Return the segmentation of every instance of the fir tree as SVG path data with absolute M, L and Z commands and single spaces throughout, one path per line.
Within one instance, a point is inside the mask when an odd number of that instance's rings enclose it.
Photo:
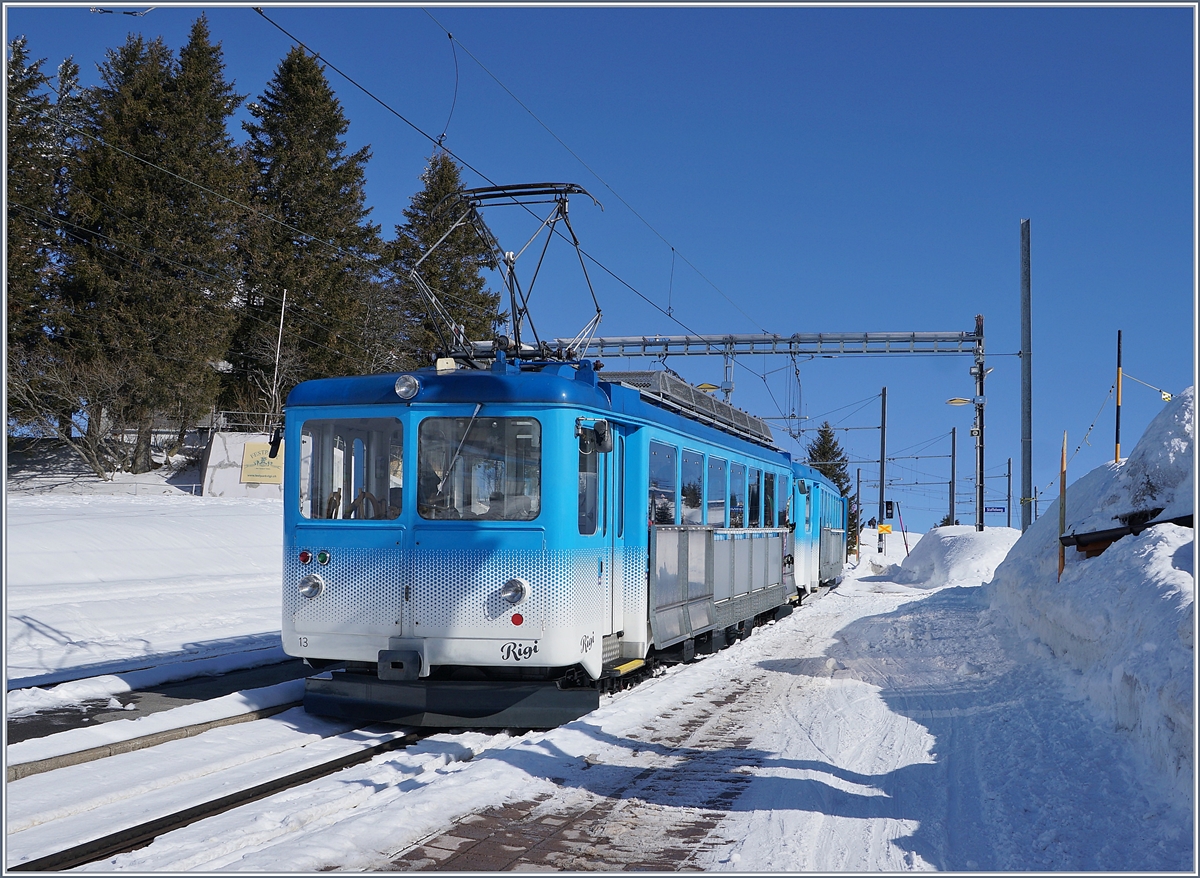
M 826 476 L 837 488 L 843 497 L 849 497 L 851 482 L 848 472 L 848 457 L 837 440 L 831 424 L 825 420 L 818 430 L 817 436 L 806 448 L 808 464 Z M 859 512 L 853 498 L 848 505 L 848 527 L 847 540 L 848 548 L 853 548 L 857 543 Z
M 387 246 L 386 257 L 391 268 L 400 279 L 397 294 L 402 313 L 404 342 L 401 365 L 406 369 L 428 365 L 440 350 L 438 330 L 426 302 L 408 278 L 409 272 L 462 214 L 463 206 L 452 197 L 463 190 L 460 167 L 444 151 L 432 155 L 421 179 L 424 185 L 404 211 L 405 223 L 396 227 L 396 238 Z M 456 228 L 419 267 L 419 272 L 454 320 L 465 328 L 468 341 L 492 339 L 503 317 L 498 310 L 500 295 L 485 288 L 485 280 L 481 273 L 491 263 L 492 251 L 468 222 Z
M 224 126 L 239 101 L 225 81 L 219 48 L 211 45 L 203 16 L 195 24 L 178 66 L 164 42 L 132 35 L 120 49 L 110 51 L 100 70 L 103 83 L 92 92 L 91 126 L 97 138 L 86 149 L 71 196 L 74 247 L 68 344 L 89 370 L 122 379 L 105 383 L 109 398 L 89 400 L 88 429 L 107 424 L 137 433 L 128 467 L 138 473 L 151 468 L 151 435 L 156 418 L 169 417 L 183 429 L 216 397 L 211 364 L 228 349 L 230 301 L 234 288 L 232 215 L 227 203 L 209 192 L 233 191 L 235 153 Z
M 248 106 L 255 121 L 243 124 L 250 137 L 246 152 L 253 165 L 251 201 L 261 212 L 246 215 L 243 228 L 244 282 L 240 324 L 230 355 L 234 369 L 226 397 L 254 411 L 277 412 L 288 388 L 303 379 L 369 371 L 374 364 L 360 337 L 368 321 L 366 304 L 375 295 L 374 264 L 379 248 L 379 227 L 368 222 L 369 209 L 365 203 L 365 167 L 371 153 L 367 146 L 347 155 L 344 137 L 349 125 L 319 63 L 298 46 L 284 58 L 259 101 Z M 284 327 L 282 343 L 277 347 L 281 313 Z
M 19 37 L 11 42 L 7 73 L 6 192 L 8 207 L 6 218 L 7 245 L 6 262 L 7 336 L 10 372 L 24 354 L 44 341 L 54 244 L 54 170 L 52 152 L 51 100 L 46 90 L 49 80 L 41 69 L 44 59 L 31 62 L 25 38 Z

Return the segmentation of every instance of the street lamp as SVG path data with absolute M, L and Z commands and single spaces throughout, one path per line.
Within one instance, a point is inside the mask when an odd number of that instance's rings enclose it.
M 969 371 L 976 380 L 976 392 L 973 398 L 954 397 L 946 401 L 949 405 L 959 406 L 970 404 L 975 405 L 975 419 L 971 431 L 976 441 L 976 530 L 981 533 L 984 529 L 984 408 L 986 400 L 984 394 L 984 378 L 993 369 L 985 368 L 983 333 L 983 315 L 976 315 L 976 346 L 974 352 L 974 362 Z

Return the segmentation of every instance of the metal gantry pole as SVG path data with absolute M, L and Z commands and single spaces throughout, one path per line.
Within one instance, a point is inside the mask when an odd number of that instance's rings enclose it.
M 1012 460 L 1010 456 L 1007 462 L 1007 502 L 1006 506 L 1007 514 L 1007 527 L 1012 528 Z
M 950 487 L 949 510 L 949 522 L 952 526 L 957 523 L 956 518 L 956 458 L 957 436 L 957 427 L 952 427 L 951 434 L 951 468 Z
M 1021 219 L 1021 298 L 1020 313 L 1021 321 L 1021 479 L 1020 500 L 1022 533 L 1031 525 L 1030 506 L 1033 490 L 1032 481 L 1032 430 L 1031 419 L 1032 371 L 1030 219 Z
M 861 533 L 862 529 L 861 514 L 862 510 L 861 501 L 861 466 L 857 470 L 856 493 L 856 519 L 855 523 L 856 531 L 855 537 L 856 557 L 856 565 L 861 561 Z
M 984 388 L 985 368 L 983 330 L 983 315 L 976 315 L 976 333 L 975 364 L 971 370 L 976 379 L 976 396 L 974 401 L 976 412 L 975 426 L 973 430 L 976 440 L 976 530 L 980 532 L 984 531 L 984 473 L 985 469 L 984 440 L 984 413 L 985 399 Z
M 877 519 L 878 525 L 882 525 L 884 520 L 885 504 L 885 496 L 886 436 L 887 398 L 887 391 L 885 386 L 881 392 L 881 412 L 880 433 L 881 437 L 880 456 L 880 465 L 879 494 Z M 884 553 L 884 534 L 879 531 L 877 542 L 877 553 Z

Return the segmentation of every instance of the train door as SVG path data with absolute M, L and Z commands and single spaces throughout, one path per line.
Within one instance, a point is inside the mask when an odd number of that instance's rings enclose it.
M 625 532 L 625 471 L 626 439 L 624 431 L 614 424 L 613 450 L 607 455 L 605 516 L 607 537 L 606 548 L 608 574 L 606 603 L 609 611 L 608 631 L 615 634 L 622 631 L 624 615 L 625 547 L 626 543 Z
M 798 550 L 796 554 L 798 583 L 808 591 L 814 591 L 817 583 L 817 558 L 814 549 L 815 540 L 813 532 L 820 528 L 814 518 L 817 485 L 809 483 L 805 480 L 797 479 L 797 486 L 800 493 L 797 511 L 797 534 L 801 535 L 797 540 Z

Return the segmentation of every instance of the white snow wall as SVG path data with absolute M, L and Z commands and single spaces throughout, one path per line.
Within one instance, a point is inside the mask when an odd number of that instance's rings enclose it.
M 1193 717 L 1194 529 L 1166 524 L 1118 540 L 1098 557 L 1088 558 L 1067 546 L 1065 570 L 1058 581 L 1058 507 L 1057 500 L 1024 534 L 998 568 L 988 587 L 992 605 L 1010 615 L 1022 630 L 1079 673 L 1079 685 L 1088 698 L 1116 727 L 1127 731 L 1149 760 L 1175 782 L 1181 794 L 1192 797 L 1194 721 Z M 1165 506 L 1160 518 L 1183 516 L 1194 511 L 1194 393 L 1191 387 L 1171 401 L 1151 423 L 1128 459 L 1099 467 L 1067 487 L 1067 532 L 1086 532 L 1121 526 L 1116 515 Z

